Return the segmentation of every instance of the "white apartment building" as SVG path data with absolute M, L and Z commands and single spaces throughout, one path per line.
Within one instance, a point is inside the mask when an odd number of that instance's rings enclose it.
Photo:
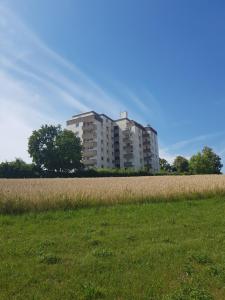
M 83 145 L 82 163 L 88 168 L 92 167 L 101 168 L 133 168 L 137 170 L 140 169 L 147 168 L 153 172 L 159 172 L 159 159 L 157 133 L 150 125 L 144 126 L 128 118 L 127 112 L 120 113 L 120 119 L 114 120 L 104 114 L 99 114 L 93 111 L 88 112 L 76 115 L 67 121 L 67 129 L 72 131 L 80 138 Z

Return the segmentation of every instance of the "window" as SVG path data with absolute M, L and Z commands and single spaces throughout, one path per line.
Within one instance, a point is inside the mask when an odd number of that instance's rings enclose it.
M 79 123 L 76 123 L 76 127 L 79 127 Z
M 104 160 L 103 156 L 102 158 L 101 156 L 101 160 Z

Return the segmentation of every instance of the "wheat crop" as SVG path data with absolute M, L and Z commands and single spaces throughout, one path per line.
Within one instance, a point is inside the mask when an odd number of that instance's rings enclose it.
M 80 207 L 102 205 L 107 205 L 119 203 L 132 203 L 145 202 L 168 201 L 184 199 L 198 199 L 215 196 L 225 195 L 225 175 L 194 175 L 190 176 L 168 176 L 134 177 L 93 178 L 53 179 L 0 179 L 0 213 L 19 213 L 29 211 L 41 211 L 53 209 L 72 209 Z

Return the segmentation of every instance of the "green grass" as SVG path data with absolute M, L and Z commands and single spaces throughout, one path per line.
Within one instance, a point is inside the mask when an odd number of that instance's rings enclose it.
M 16 215 L 0 215 L 0 299 L 53 299 L 143 299 L 192 300 L 225 299 L 225 198 L 215 198 L 201 201 L 195 200 L 165 203 L 117 205 L 108 207 L 85 208 L 72 211 L 57 211 Z

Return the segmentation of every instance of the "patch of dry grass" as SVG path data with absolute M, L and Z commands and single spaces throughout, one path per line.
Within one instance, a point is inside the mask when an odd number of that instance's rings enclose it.
M 72 209 L 80 207 L 100 205 L 99 204 L 107 205 L 119 203 L 169 201 L 174 200 L 212 197 L 213 196 L 225 195 L 225 175 L 193 175 L 191 176 L 178 176 L 134 177 L 93 178 L 53 179 L 0 179 L 0 213 L 20 213 L 28 211 L 41 211 L 53 209 Z

